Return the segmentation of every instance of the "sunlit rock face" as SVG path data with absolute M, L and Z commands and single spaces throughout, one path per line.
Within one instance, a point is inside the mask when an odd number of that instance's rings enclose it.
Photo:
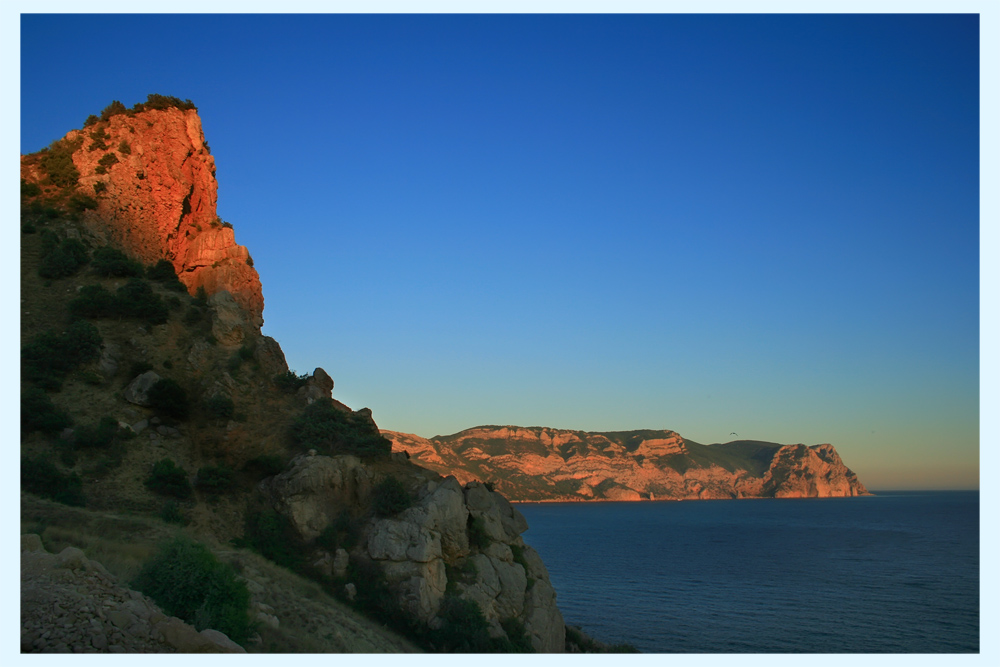
M 68 132 L 66 140 L 84 139 L 72 157 L 79 174 L 79 192 L 96 195 L 95 185 L 103 189 L 97 197 L 97 209 L 85 212 L 85 220 L 91 230 L 148 265 L 165 258 L 173 264 L 178 276 L 193 295 L 202 286 L 208 295 L 227 290 L 247 313 L 249 323 L 259 329 L 262 324 L 263 299 L 260 281 L 246 247 L 236 244 L 233 229 L 218 220 L 216 167 L 205 140 L 197 110 L 173 108 L 162 110 L 146 110 L 133 115 L 119 114 L 88 128 Z M 96 148 L 91 133 L 102 128 L 107 136 L 100 143 L 106 148 Z
M 826 497 L 868 495 L 868 491 L 829 444 L 808 446 L 743 441 L 707 446 L 688 441 L 673 431 L 659 430 L 595 433 L 538 427 L 484 426 L 430 439 L 385 430 L 381 433 L 393 442 L 393 451 L 406 452 L 414 461 L 441 474 L 453 475 L 464 484 L 474 480 L 488 481 L 512 500 L 554 501 L 597 500 L 718 499 L 760 497 Z

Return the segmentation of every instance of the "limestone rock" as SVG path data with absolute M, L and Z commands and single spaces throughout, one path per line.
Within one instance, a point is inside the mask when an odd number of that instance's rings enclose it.
M 287 469 L 277 476 L 261 481 L 261 490 L 271 497 L 276 508 L 290 520 L 295 528 L 306 541 L 314 539 L 339 515 L 342 508 L 366 502 L 371 489 L 370 474 L 357 457 L 347 455 L 334 457 L 300 455 L 292 460 Z
M 334 386 L 334 380 L 321 368 L 316 368 L 313 373 L 306 381 L 305 385 L 298 390 L 298 394 L 304 397 L 307 403 L 310 404 L 316 400 L 324 398 L 328 399 L 332 398 L 332 390 Z
M 672 430 L 595 433 L 538 427 L 484 426 L 430 439 L 384 430 L 383 435 L 392 441 L 393 452 L 409 455 L 415 462 L 442 475 L 453 475 L 465 484 L 489 478 L 498 490 L 517 500 L 616 500 L 620 501 L 760 497 L 817 497 L 863 495 L 868 493 L 853 472 L 847 468 L 831 445 L 786 445 L 742 440 L 708 447 L 689 442 Z M 517 531 L 515 516 L 504 525 L 506 531 Z M 481 492 L 475 491 L 471 500 L 474 506 L 482 501 Z M 733 469 L 733 460 L 742 461 L 742 468 Z
M 149 406 L 148 390 L 162 378 L 154 371 L 146 371 L 132 380 L 125 389 L 123 393 L 124 398 L 131 403 L 143 406 Z
M 72 156 L 79 174 L 80 191 L 93 192 L 94 184 L 103 183 L 105 191 L 97 200 L 97 209 L 86 213 L 84 220 L 93 233 L 120 247 L 147 265 L 166 258 L 173 264 L 179 278 L 192 295 L 202 286 L 210 296 L 224 290 L 230 292 L 238 304 L 247 312 L 249 324 L 258 331 L 262 324 L 263 298 L 259 279 L 246 248 L 236 244 L 233 229 L 220 221 L 217 214 L 217 185 L 214 160 L 205 143 L 198 111 L 171 108 L 160 110 L 146 110 L 133 115 L 115 115 L 102 125 L 109 136 L 106 150 L 91 150 L 90 128 L 68 132 L 66 139 L 84 138 L 81 146 Z M 115 154 L 118 162 L 98 173 L 99 161 L 109 154 Z M 128 155 L 114 150 L 123 140 L 131 147 Z
M 209 296 L 208 303 L 212 310 L 212 334 L 220 344 L 227 346 L 240 346 L 248 334 L 247 314 L 237 303 L 230 292 L 223 289 Z

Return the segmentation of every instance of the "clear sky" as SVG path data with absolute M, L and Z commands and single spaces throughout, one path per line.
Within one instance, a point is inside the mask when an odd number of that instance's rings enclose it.
M 194 100 L 217 165 L 220 213 L 250 250 L 264 287 L 264 333 L 278 339 L 292 368 L 301 373 L 323 366 L 335 380 L 334 396 L 354 408 L 370 407 L 380 427 L 431 436 L 486 423 L 593 430 L 668 428 L 705 445 L 741 437 L 785 443 L 832 443 L 870 489 L 979 487 L 979 145 L 979 18 L 975 15 L 22 15 L 20 25 L 20 152 L 35 152 L 117 99 L 130 106 L 154 92 Z

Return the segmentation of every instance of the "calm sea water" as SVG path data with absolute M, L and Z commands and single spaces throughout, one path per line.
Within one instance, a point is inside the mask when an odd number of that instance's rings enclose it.
M 539 552 L 547 566 L 565 620 L 604 642 L 629 642 L 643 652 L 719 652 L 898 653 L 979 652 L 979 493 L 974 492 L 885 492 L 869 498 L 616 503 L 546 503 L 517 505 L 530 524 L 524 539 Z

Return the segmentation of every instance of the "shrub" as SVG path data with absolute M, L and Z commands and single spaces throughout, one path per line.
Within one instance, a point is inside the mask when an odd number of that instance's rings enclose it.
M 104 416 L 96 425 L 86 425 L 78 427 L 74 434 L 74 443 L 77 448 L 103 448 L 107 447 L 113 443 L 118 435 L 119 431 L 119 426 L 117 420 L 109 416 Z
M 21 352 L 22 378 L 44 389 L 51 390 L 58 390 L 67 374 L 81 364 L 98 358 L 103 341 L 98 330 L 90 323 L 83 321 L 73 322 L 62 334 L 47 331 L 31 339 Z
M 302 556 L 299 548 L 299 538 L 287 518 L 270 508 L 248 513 L 243 538 L 237 541 L 238 546 L 249 546 L 265 557 L 279 565 L 295 570 L 302 567 Z
M 467 527 L 468 531 L 469 544 L 480 550 L 486 549 L 489 545 L 491 540 L 485 528 L 485 525 L 481 517 L 474 517 L 470 516 Z
M 84 128 L 90 127 L 97 123 L 100 119 L 96 115 L 92 114 L 88 116 L 83 125 Z
M 40 277 L 50 279 L 64 278 L 74 275 L 88 260 L 87 250 L 80 240 L 74 239 L 60 240 L 58 236 L 49 230 L 45 230 L 42 235 L 42 251 L 38 271 Z
M 142 265 L 138 262 L 129 258 L 126 254 L 116 248 L 105 246 L 94 250 L 91 263 L 94 273 L 106 277 L 131 277 L 140 276 L 144 273 Z
M 113 100 L 101 113 L 100 120 L 107 121 L 115 115 L 123 114 L 127 113 L 127 109 L 124 104 L 117 100 Z
M 119 162 L 118 158 L 116 154 L 111 152 L 103 156 L 98 162 L 99 165 L 109 168 L 113 165 Z
M 42 459 L 23 459 L 21 463 L 21 488 L 25 491 L 51 499 L 64 504 L 82 507 L 86 504 L 82 491 L 82 481 L 76 473 L 61 473 L 50 461 Z
M 186 537 L 178 537 L 159 548 L 157 552 L 144 566 L 132 584 L 134 588 L 148 595 L 167 613 L 192 624 L 199 631 L 208 628 L 219 630 L 238 643 L 245 644 L 255 629 L 250 617 L 250 596 L 245 584 L 237 578 L 232 566 L 219 562 L 207 547 Z
M 195 486 L 200 490 L 210 495 L 215 495 L 232 490 L 235 486 L 236 479 L 234 471 L 229 467 L 222 465 L 215 466 L 206 466 L 199 469 L 196 478 Z
M 124 139 L 122 139 L 118 146 L 118 152 L 126 156 L 131 154 L 131 148 L 129 143 Z
M 156 94 L 149 94 L 145 103 L 138 103 L 133 106 L 133 111 L 137 113 L 147 110 L 163 110 L 171 108 L 177 108 L 183 110 L 198 109 L 189 99 L 182 101 L 178 98 L 173 96 L 167 96 Z
M 107 190 L 107 183 L 104 181 L 99 181 L 93 184 L 95 195 L 99 195 Z
M 374 507 L 376 515 L 383 517 L 391 516 L 399 513 L 410 507 L 413 503 L 412 497 L 399 480 L 393 476 L 387 476 L 374 488 Z
M 275 375 L 272 379 L 273 384 L 281 391 L 288 394 L 295 393 L 300 387 L 304 386 L 309 377 L 308 374 L 298 375 L 292 370 Z
M 348 510 L 343 510 L 334 521 L 329 524 L 315 540 L 315 545 L 334 553 L 339 547 L 350 551 L 357 544 L 361 536 L 361 528 L 358 521 L 353 518 Z
M 144 483 L 147 488 L 155 493 L 183 499 L 191 496 L 192 490 L 185 471 L 177 466 L 171 459 L 165 458 L 156 463 Z
M 180 420 L 186 419 L 189 413 L 189 404 L 186 392 L 176 381 L 165 377 L 152 385 L 147 393 L 150 406 L 165 416 Z
M 188 519 L 183 513 L 178 502 L 174 500 L 168 500 L 160 510 L 159 515 L 162 520 L 168 523 L 183 525 L 188 524 Z
M 372 423 L 361 414 L 342 411 L 335 407 L 331 399 L 319 399 L 306 407 L 301 416 L 292 423 L 292 438 L 302 449 L 315 449 L 329 455 L 351 454 L 366 458 L 386 456 L 391 452 L 391 442 L 383 437 Z
M 181 283 L 171 262 L 165 259 L 161 259 L 146 271 L 146 277 L 150 280 L 157 282 L 172 290 L 180 292 L 186 291 L 186 287 Z
M 105 318 L 114 316 L 117 311 L 116 297 L 100 285 L 86 285 L 81 288 L 76 296 L 68 305 L 71 316 L 79 318 Z
M 68 413 L 54 405 L 48 395 L 41 389 L 32 387 L 25 390 L 21 395 L 21 428 L 23 432 L 28 433 L 39 431 L 50 434 L 59 432 L 73 423 Z
M 141 320 L 155 325 L 166 323 L 169 315 L 169 310 L 166 304 L 152 289 L 144 280 L 133 278 L 117 289 L 115 297 L 115 303 L 118 315 Z
M 108 146 L 104 141 L 110 138 L 103 126 L 99 126 L 89 134 L 92 141 L 91 145 L 89 147 L 89 151 L 103 150 L 107 150 Z
M 280 473 L 284 470 L 286 463 L 285 459 L 279 455 L 275 454 L 263 454 L 255 457 L 249 460 L 243 470 L 254 473 L 262 477 L 268 477 L 276 475 Z
M 476 602 L 449 595 L 443 598 L 439 615 L 442 621 L 441 628 L 431 631 L 430 638 L 437 650 L 443 652 L 478 653 L 489 652 L 494 649 L 494 644 L 489 635 L 489 625 Z
M 51 182 L 59 187 L 68 188 L 77 185 L 80 174 L 73 163 L 72 156 L 75 151 L 79 149 L 83 141 L 82 136 L 72 141 L 62 139 L 54 141 L 48 148 L 43 151 L 40 160 L 40 166 L 48 175 Z
M 76 194 L 71 197 L 67 203 L 67 208 L 73 213 L 79 214 L 86 210 L 92 210 L 97 208 L 97 202 L 93 198 L 86 195 Z
M 221 394 L 217 394 L 204 401 L 204 408 L 210 417 L 214 419 L 224 420 L 232 419 L 234 413 L 235 407 L 232 399 Z
M 41 194 L 41 188 L 35 183 L 31 183 L 27 182 L 23 179 L 21 179 L 21 198 L 29 198 L 36 197 Z

